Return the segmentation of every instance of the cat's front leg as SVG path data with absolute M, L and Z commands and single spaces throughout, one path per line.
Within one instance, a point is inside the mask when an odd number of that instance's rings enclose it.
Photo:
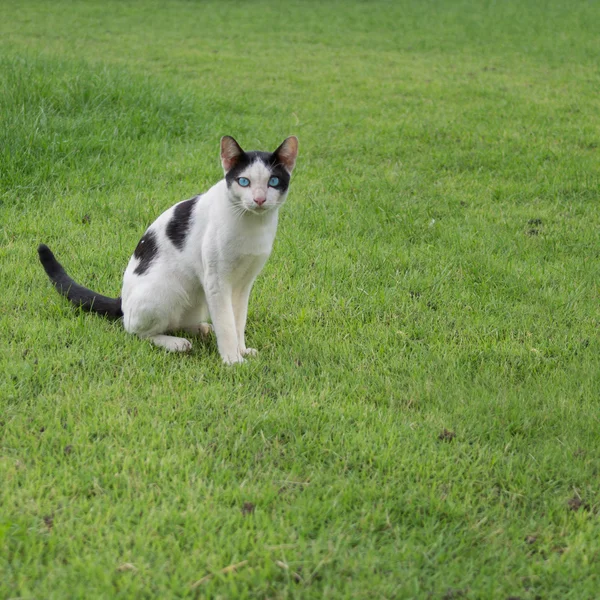
M 249 297 L 253 282 L 252 280 L 250 283 L 243 287 L 234 294 L 233 301 L 233 306 L 236 326 L 239 350 L 242 356 L 256 356 L 259 352 L 253 348 L 247 348 L 245 344 L 245 331 L 247 316 Z
M 211 318 L 216 337 L 219 353 L 224 363 L 228 364 L 232 364 L 244 362 L 243 356 L 239 349 L 237 332 L 233 306 L 232 291 L 230 286 L 220 285 L 216 282 L 211 285 L 208 285 L 206 291 L 206 297 Z

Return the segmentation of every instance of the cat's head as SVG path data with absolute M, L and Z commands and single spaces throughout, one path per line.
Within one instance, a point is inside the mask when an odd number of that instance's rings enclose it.
M 294 168 L 298 151 L 298 139 L 294 136 L 288 137 L 273 153 L 257 151 L 245 152 L 232 136 L 224 136 L 221 140 L 221 161 L 224 169 L 229 198 L 233 204 L 243 210 L 258 214 L 267 212 L 280 206 L 286 199 L 291 174 Z

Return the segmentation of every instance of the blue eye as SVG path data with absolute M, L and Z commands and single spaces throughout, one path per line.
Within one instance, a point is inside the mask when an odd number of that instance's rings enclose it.
M 275 177 L 271 177 L 268 183 L 269 186 L 272 187 L 276 187 L 279 183 L 279 178 Z
M 237 179 L 238 184 L 242 187 L 248 187 L 250 184 L 250 180 L 244 177 L 241 177 Z

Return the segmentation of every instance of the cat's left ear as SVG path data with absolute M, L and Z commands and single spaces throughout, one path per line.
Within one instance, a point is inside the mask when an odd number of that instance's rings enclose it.
M 229 172 L 235 165 L 238 161 L 240 157 L 244 154 L 243 150 L 234 138 L 230 136 L 223 136 L 221 139 L 221 160 L 225 173 Z
M 277 148 L 273 154 L 277 156 L 279 161 L 290 174 L 293 171 L 298 153 L 298 140 L 296 136 L 290 136 Z

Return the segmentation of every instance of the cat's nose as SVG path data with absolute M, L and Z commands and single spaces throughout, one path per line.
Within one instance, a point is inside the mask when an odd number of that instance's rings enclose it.
M 258 197 L 254 197 L 254 201 L 258 206 L 262 206 L 265 202 L 267 197 L 261 196 Z

